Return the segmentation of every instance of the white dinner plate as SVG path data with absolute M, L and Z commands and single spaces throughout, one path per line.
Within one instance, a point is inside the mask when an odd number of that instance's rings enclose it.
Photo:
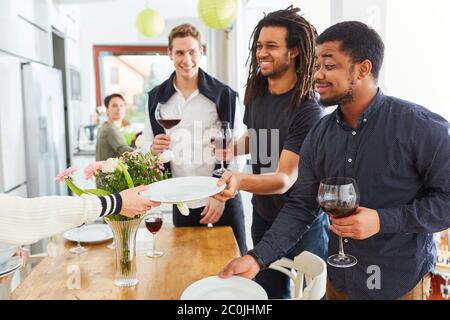
M 10 274 L 19 268 L 20 268 L 21 264 L 21 257 L 19 256 L 14 256 L 2 264 L 0 266 L 0 276 L 2 277 L 6 276 Z
M 217 186 L 218 178 L 203 176 L 190 176 L 186 177 L 182 177 L 172 178 L 156 182 L 149 185 L 149 189 L 140 193 L 143 196 L 153 201 L 172 204 L 189 202 L 206 198 L 215 195 L 225 189 L 226 185 Z
M 19 249 L 17 245 L 6 244 L 4 243 L 0 243 L 0 265 L 2 264 L 11 258 L 18 249 Z
M 93 243 L 91 244 L 103 242 L 109 240 L 113 238 L 113 234 L 109 226 L 104 224 L 93 224 L 91 225 L 87 225 L 80 227 L 80 231 L 78 228 L 74 228 L 65 232 L 63 236 L 67 240 L 77 242 L 80 236 L 80 242 L 85 243 Z
M 218 276 L 211 276 L 195 282 L 185 289 L 181 296 L 181 300 L 267 300 L 268 298 L 267 294 L 263 288 L 259 284 L 252 280 L 238 276 L 233 276 L 226 279 L 219 278 Z

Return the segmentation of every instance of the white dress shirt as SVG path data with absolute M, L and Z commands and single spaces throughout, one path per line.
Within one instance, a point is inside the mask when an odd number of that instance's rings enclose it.
M 180 105 L 182 109 L 182 119 L 179 124 L 166 132 L 171 138 L 171 143 L 170 148 L 174 154 L 174 159 L 171 163 L 172 177 L 195 176 L 211 176 L 215 166 L 215 159 L 210 147 L 210 139 L 214 130 L 215 123 L 219 120 L 215 104 L 197 90 L 192 93 L 186 100 L 182 93 L 174 84 L 176 92 L 166 103 L 165 107 L 169 108 L 172 106 Z M 235 140 L 239 139 L 246 129 L 243 119 L 241 105 L 237 99 L 236 106 L 233 134 Z M 143 133 L 143 150 L 148 152 L 153 142 L 154 136 L 147 108 L 145 119 L 145 125 Z M 243 157 L 235 157 L 230 163 L 229 169 L 235 171 L 241 171 L 245 160 Z M 188 208 L 197 208 L 207 205 L 208 198 L 197 201 L 188 203 Z

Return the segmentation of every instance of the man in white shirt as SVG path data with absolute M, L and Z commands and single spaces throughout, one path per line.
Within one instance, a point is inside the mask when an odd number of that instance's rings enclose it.
M 156 155 L 170 148 L 174 153 L 174 159 L 170 164 L 170 170 L 173 177 L 192 176 L 211 176 L 216 166 L 212 151 L 209 146 L 211 136 L 217 121 L 228 121 L 233 132 L 234 139 L 238 139 L 245 130 L 236 92 L 199 68 L 199 64 L 203 53 L 198 30 L 190 24 L 183 24 L 172 29 L 169 38 L 169 55 L 175 66 L 175 71 L 170 78 L 149 92 L 148 108 L 143 136 L 143 147 L 151 149 L 152 153 Z M 204 199 L 200 201 L 189 203 L 190 212 L 189 216 L 183 216 L 174 205 L 173 211 L 173 222 L 175 226 L 197 226 L 211 224 L 231 226 L 242 254 L 246 254 L 245 228 L 242 201 L 239 194 L 233 201 L 229 201 L 225 204 L 212 198 Z M 165 131 L 156 120 L 155 111 L 158 103 L 164 103 L 166 108 L 173 108 L 180 106 L 182 110 L 181 120 L 175 127 Z

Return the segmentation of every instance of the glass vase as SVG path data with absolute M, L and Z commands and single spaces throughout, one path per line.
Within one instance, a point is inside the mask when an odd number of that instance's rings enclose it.
M 129 287 L 138 284 L 136 264 L 136 237 L 137 231 L 144 216 L 141 216 L 132 220 L 124 221 L 115 221 L 108 217 L 104 219 L 110 226 L 113 232 L 115 245 L 115 258 L 116 270 L 114 284 L 119 287 Z

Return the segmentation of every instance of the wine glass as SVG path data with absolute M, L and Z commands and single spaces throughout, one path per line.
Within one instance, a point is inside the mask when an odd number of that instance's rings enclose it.
M 324 179 L 320 182 L 317 199 L 321 207 L 331 216 L 335 218 L 342 218 L 351 215 L 355 211 L 359 204 L 359 192 L 355 179 L 344 177 L 333 177 Z M 344 268 L 353 266 L 357 263 L 357 259 L 353 256 L 344 253 L 342 236 L 339 236 L 339 253 L 328 257 L 327 261 L 330 265 L 335 267 Z
M 179 124 L 182 118 L 182 107 L 178 104 L 172 104 L 158 103 L 155 112 L 155 117 L 158 123 L 164 128 L 168 130 Z
M 81 226 L 79 226 L 78 228 L 77 226 L 78 236 L 77 246 L 70 249 L 69 250 L 70 253 L 79 254 L 83 253 L 88 251 L 88 249 L 82 246 L 81 245 L 80 241 L 81 235 Z
M 146 255 L 147 257 L 156 258 L 161 256 L 165 253 L 164 252 L 156 250 L 156 233 L 161 229 L 163 222 L 163 214 L 160 212 L 153 212 L 155 213 L 150 213 L 144 220 L 146 228 L 152 233 L 153 237 L 153 242 L 152 251 L 147 252 Z
M 229 149 L 233 139 L 232 134 L 230 127 L 230 123 L 227 121 L 218 121 L 216 125 L 216 130 L 213 137 L 211 137 L 211 144 L 214 144 L 216 149 L 221 150 L 225 150 Z M 227 170 L 224 166 L 225 160 L 222 160 L 220 168 L 213 171 L 213 176 L 221 177 Z

